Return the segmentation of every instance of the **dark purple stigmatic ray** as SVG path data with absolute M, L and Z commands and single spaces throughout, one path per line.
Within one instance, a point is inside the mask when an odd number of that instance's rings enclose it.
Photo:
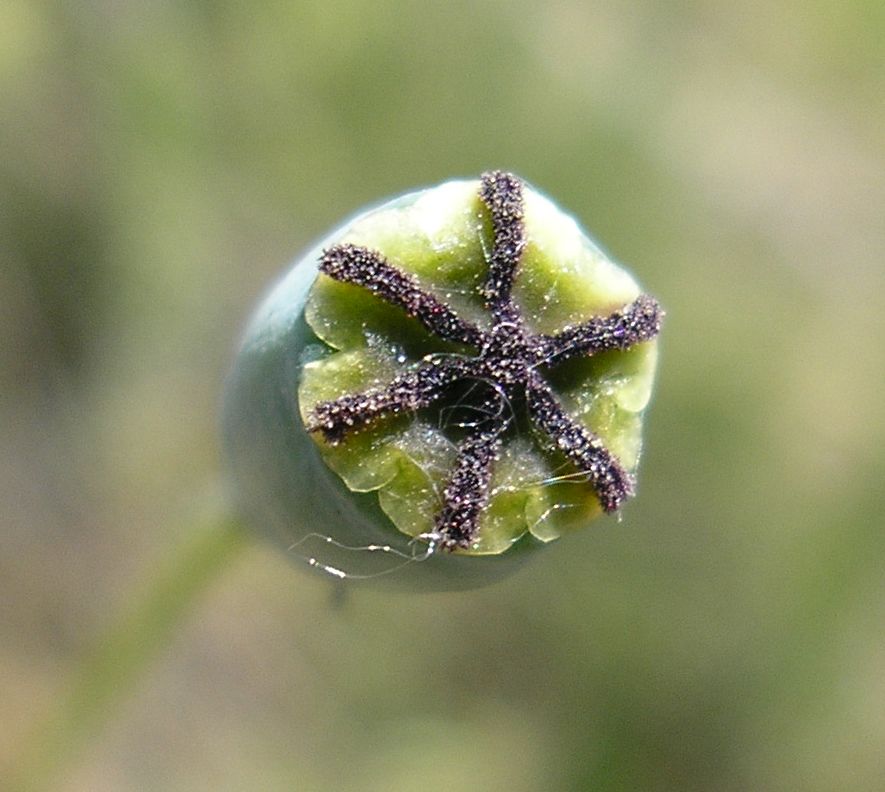
M 493 236 L 493 246 L 489 259 L 489 271 L 481 290 L 494 317 L 511 319 L 519 314 L 510 297 L 518 265 L 526 243 L 524 223 L 524 212 L 522 190 L 522 183 L 512 174 L 495 171 L 482 175 L 480 196 L 491 217 Z
M 363 287 L 384 300 L 405 310 L 407 314 L 419 320 L 430 332 L 444 340 L 477 345 L 481 343 L 481 333 L 475 326 L 459 318 L 452 309 L 433 295 L 423 290 L 414 278 L 389 264 L 380 252 L 352 245 L 338 245 L 324 252 L 319 265 L 319 270 L 333 279 Z
M 479 197 L 488 211 L 493 237 L 486 277 L 480 289 L 493 323 L 484 331 L 459 317 L 448 305 L 421 287 L 415 278 L 388 262 L 380 252 L 352 245 L 337 245 L 323 252 L 319 271 L 334 279 L 364 288 L 386 302 L 401 309 L 442 340 L 475 347 L 475 356 L 432 355 L 390 382 L 387 386 L 318 403 L 309 414 L 306 429 L 333 445 L 387 417 L 428 407 L 439 401 L 458 381 L 475 380 L 485 386 L 484 419 L 466 428 L 466 435 L 458 446 L 458 453 L 442 495 L 442 505 L 435 522 L 435 540 L 445 549 L 470 548 L 477 539 L 480 518 L 489 501 L 491 476 L 510 420 L 504 409 L 494 410 L 494 405 L 522 395 L 532 424 L 585 477 L 606 512 L 615 512 L 634 491 L 634 479 L 596 434 L 569 416 L 539 370 L 578 356 L 589 356 L 608 350 L 626 350 L 659 334 L 663 313 L 657 301 L 646 295 L 605 316 L 598 316 L 553 335 L 530 334 L 511 295 L 526 241 L 522 184 L 517 177 L 497 170 L 482 175 Z

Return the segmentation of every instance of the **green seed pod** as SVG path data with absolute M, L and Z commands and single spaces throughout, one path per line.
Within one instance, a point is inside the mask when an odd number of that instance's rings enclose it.
M 642 414 L 651 395 L 662 310 L 625 271 L 610 261 L 565 213 L 513 175 L 495 171 L 476 181 L 455 181 L 404 196 L 355 217 L 300 259 L 259 308 L 249 327 L 228 382 L 223 421 L 225 445 L 236 495 L 249 520 L 297 559 L 331 575 L 360 579 L 381 577 L 426 588 L 467 587 L 493 580 L 551 541 L 606 512 L 617 512 L 634 491 L 634 474 L 640 452 Z

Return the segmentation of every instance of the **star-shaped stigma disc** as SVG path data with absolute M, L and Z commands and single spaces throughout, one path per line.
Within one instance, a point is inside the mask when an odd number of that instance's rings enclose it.
M 634 479 L 596 434 L 568 414 L 542 373 L 576 356 L 590 356 L 607 350 L 626 350 L 659 334 L 663 312 L 656 300 L 646 294 L 606 316 L 596 316 L 549 336 L 530 332 L 511 293 L 526 243 L 522 182 L 512 174 L 493 170 L 482 175 L 479 195 L 491 218 L 493 245 L 487 256 L 488 271 L 479 291 L 491 320 L 487 330 L 465 320 L 439 298 L 421 288 L 416 279 L 386 260 L 379 251 L 350 244 L 337 245 L 323 251 L 318 270 L 335 280 L 360 286 L 419 321 L 433 336 L 476 350 L 474 355 L 431 354 L 384 386 L 317 403 L 308 414 L 306 431 L 320 434 L 328 444 L 336 445 L 354 433 L 395 415 L 428 407 L 441 400 L 458 382 L 471 381 L 482 385 L 476 420 L 468 424 L 442 493 L 442 504 L 436 516 L 432 539 L 445 549 L 469 548 L 476 541 L 480 515 L 489 503 L 492 469 L 502 449 L 502 437 L 512 421 L 511 404 L 524 403 L 531 424 L 571 463 L 594 491 L 605 512 L 615 512 L 634 491 Z

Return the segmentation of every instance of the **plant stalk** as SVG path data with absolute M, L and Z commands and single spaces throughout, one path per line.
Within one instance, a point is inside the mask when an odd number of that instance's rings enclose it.
M 7 789 L 19 792 L 34 792 L 50 789 L 66 768 L 77 762 L 133 691 L 156 657 L 170 642 L 175 632 L 203 592 L 227 570 L 248 544 L 248 534 L 234 517 L 225 511 L 204 520 L 188 539 L 175 549 L 162 570 L 149 579 L 101 640 L 87 656 L 55 710 L 31 737 L 15 762 Z

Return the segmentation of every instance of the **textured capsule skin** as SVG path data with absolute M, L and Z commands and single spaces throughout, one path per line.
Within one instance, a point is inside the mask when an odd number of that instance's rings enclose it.
M 310 323 L 309 301 L 321 261 L 334 278 L 352 264 L 372 268 L 381 292 L 399 276 L 384 269 L 377 258 L 338 244 L 377 216 L 392 216 L 391 210 L 407 212 L 417 201 L 426 203 L 428 194 L 464 195 L 463 189 L 449 186 L 409 194 L 362 215 L 338 229 L 300 259 L 262 304 L 249 326 L 225 391 L 223 423 L 225 450 L 236 500 L 250 523 L 281 546 L 296 561 L 332 575 L 389 582 L 422 589 L 459 588 L 485 584 L 509 572 L 563 531 L 551 525 L 532 531 L 516 526 L 512 532 L 493 545 L 477 545 L 476 554 L 440 552 L 422 531 L 402 521 L 402 510 L 384 513 L 374 491 L 352 491 L 335 469 L 329 446 L 308 432 L 312 414 L 319 422 L 323 404 L 299 404 L 299 395 L 312 392 L 304 384 L 305 367 L 314 372 L 328 362 L 329 346 Z M 610 380 L 636 404 L 628 416 L 639 415 L 647 400 L 654 363 L 653 349 L 648 347 L 624 374 L 615 364 Z M 604 260 L 613 285 L 612 309 L 625 305 L 639 292 L 629 277 Z M 427 323 L 444 335 L 458 324 L 431 300 Z M 630 425 L 626 445 L 622 442 L 631 470 L 638 458 L 638 427 Z M 549 332 L 550 317 L 537 310 L 538 332 Z M 523 301 L 532 312 L 531 302 L 549 298 L 524 289 Z M 340 403 L 351 410 L 363 403 L 358 397 L 339 396 Z M 544 425 L 552 431 L 563 431 L 549 416 Z M 409 293 L 410 304 L 420 305 L 423 297 Z M 478 498 L 474 511 L 484 509 L 488 499 Z M 456 472 L 445 492 L 460 485 Z M 330 434 L 324 439 L 334 445 L 342 438 Z M 585 333 L 599 333 L 591 320 Z M 581 335 L 567 326 L 564 337 Z M 312 310 L 324 304 L 314 296 Z M 572 430 L 572 439 L 587 430 Z M 376 489 L 358 483 L 354 489 Z M 400 518 L 397 529 L 389 515 Z M 344 316 L 344 324 L 360 320 Z M 591 398 L 584 407 L 596 409 Z M 348 352 L 333 341 L 342 355 Z M 596 398 L 601 405 L 609 396 Z M 508 238 L 511 249 L 519 246 Z

